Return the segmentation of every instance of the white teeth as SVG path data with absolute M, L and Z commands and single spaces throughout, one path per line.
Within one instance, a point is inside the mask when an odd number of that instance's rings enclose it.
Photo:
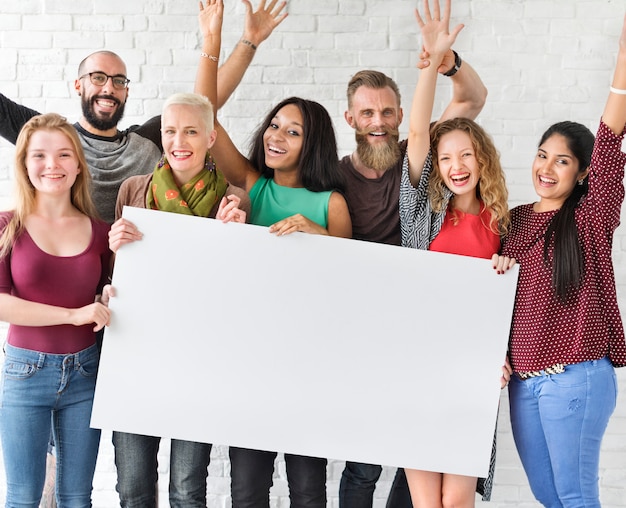
M 454 182 L 460 182 L 469 179 L 469 175 L 454 175 L 456 176 L 452 176 L 451 179 Z
M 383 136 L 387 133 L 383 132 L 370 132 L 370 135 L 377 136 Z
M 172 152 L 172 155 L 177 158 L 180 157 L 187 157 L 191 156 L 191 152 L 184 152 L 178 151 L 176 152 Z
M 285 154 L 286 152 L 285 150 L 281 150 L 273 146 L 269 145 L 268 146 L 268 150 L 272 151 L 273 152 L 280 154 Z
M 99 99 L 101 100 L 97 100 L 97 103 L 102 106 L 105 107 L 114 107 L 116 102 L 103 100 Z
M 556 182 L 555 180 L 539 175 L 539 180 L 543 183 L 551 184 L 555 184 Z

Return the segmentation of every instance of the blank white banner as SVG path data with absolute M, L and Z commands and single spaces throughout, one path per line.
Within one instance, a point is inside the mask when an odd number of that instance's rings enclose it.
M 353 461 L 478 476 L 487 474 L 499 402 L 501 367 L 505 358 L 518 269 L 499 277 L 486 260 L 300 233 L 282 237 L 273 236 L 266 228 L 126 207 L 123 215 L 137 225 L 145 238 L 118 250 L 113 280 L 118 295 L 111 301 L 112 322 L 105 335 L 91 426 L 104 429 Z

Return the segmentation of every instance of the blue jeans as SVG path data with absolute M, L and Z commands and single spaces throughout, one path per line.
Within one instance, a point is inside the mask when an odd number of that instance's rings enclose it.
M 158 463 L 157 456 L 161 438 L 113 431 L 113 440 L 118 479 L 116 487 L 120 497 L 121 506 L 125 508 L 156 508 L 157 502 Z M 171 508 L 206 508 L 208 466 L 210 461 L 211 444 L 171 439 L 169 500 Z
M 38 507 L 45 481 L 46 461 L 51 425 L 56 446 L 57 467 L 56 480 L 56 499 L 59 507 L 68 508 L 91 507 L 92 482 L 95 469 L 101 431 L 89 427 L 99 359 L 98 349 L 95 345 L 77 353 L 64 355 L 50 354 L 18 348 L 6 344 L 0 403 L 0 430 L 7 483 L 6 507 Z
M 269 508 L 269 491 L 272 485 L 272 477 L 274 469 L 275 452 L 262 451 L 230 447 L 229 452 L 231 464 L 231 492 L 233 508 Z M 326 459 L 285 454 L 286 469 L 289 488 L 290 508 L 326 508 Z
M 601 441 L 611 415 L 616 405 L 617 383 L 614 369 L 607 358 L 565 366 L 565 372 L 522 380 L 513 375 L 509 387 L 510 413 L 514 440 L 533 493 L 537 500 L 547 508 L 600 508 L 598 480 L 599 461 Z
M 375 488 L 382 471 L 382 466 L 347 461 L 341 478 L 339 492 L 339 508 L 372 508 Z M 413 508 L 404 469 L 398 467 L 386 504 L 386 508 Z

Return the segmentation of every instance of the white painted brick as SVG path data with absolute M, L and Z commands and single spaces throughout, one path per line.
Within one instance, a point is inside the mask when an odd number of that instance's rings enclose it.
M 121 16 L 107 16 L 105 17 L 101 16 L 86 15 L 82 16 L 73 16 L 73 28 L 80 31 L 99 32 L 117 32 L 125 29 L 125 19 Z
M 596 0 L 573 2 L 562 0 L 454 0 L 452 22 L 466 23 L 455 47 L 480 74 L 489 89 L 489 99 L 479 121 L 493 136 L 506 169 L 511 206 L 536 199 L 529 172 L 540 133 L 553 122 L 565 118 L 575 119 L 595 130 L 610 82 L 623 11 L 623 2 Z M 200 38 L 196 24 L 197 6 L 176 0 L 99 0 L 77 3 L 73 0 L 47 0 L 44 5 L 38 0 L 7 1 L 0 2 L 0 60 L 3 64 L 0 92 L 40 111 L 58 111 L 75 120 L 80 114 L 80 106 L 72 87 L 78 64 L 89 52 L 105 47 L 117 52 L 127 63 L 132 88 L 122 128 L 159 113 L 165 96 L 177 90 L 192 90 Z M 415 67 L 420 41 L 412 3 L 401 0 L 320 0 L 289 0 L 289 17 L 258 51 L 251 67 L 231 101 L 220 111 L 220 118 L 238 147 L 247 152 L 251 135 L 270 107 L 290 94 L 317 99 L 330 111 L 337 134 L 340 154 L 350 153 L 354 145 L 354 134 L 344 121 L 346 81 L 360 68 L 374 67 L 394 76 L 400 86 L 407 117 L 417 73 Z M 508 402 L 504 391 L 501 404 L 498 437 L 498 460 L 494 498 L 490 505 L 477 501 L 478 508 L 537 508 L 517 456 L 508 421 Z M 626 495 L 626 394 L 621 394 L 602 446 L 600 484 L 604 508 L 623 508 Z M 94 488 L 94 507 L 109 508 L 118 504 L 110 434 L 103 437 Z M 230 508 L 227 448 L 215 446 L 213 451 L 209 483 L 210 507 Z M 226 2 L 222 62 L 241 36 L 245 8 L 240 1 Z M 620 306 L 626 312 L 626 225 L 615 234 L 614 259 Z M 0 208 L 11 206 L 13 146 L 0 139 Z M 279 457 L 272 492 L 272 508 L 288 507 L 284 463 Z M 343 461 L 328 462 L 328 506 L 338 508 L 337 493 Z M 166 439 L 159 454 L 161 506 L 167 506 L 168 444 Z M 375 507 L 383 508 L 395 469 L 385 467 L 375 495 Z M 450 82 L 440 78 L 434 114 L 440 113 L 450 96 Z M 626 379 L 626 369 L 619 369 L 618 378 L 622 392 Z M 6 325 L 0 323 L 0 337 L 6 333 Z M 400 128 L 406 134 L 407 118 Z M 5 485 L 0 481 L 0 499 Z
M 54 32 L 53 40 L 53 44 L 55 47 L 68 48 L 92 48 L 92 50 L 102 49 L 104 42 L 104 35 L 97 32 L 94 33 L 86 31 L 82 32 L 70 32 Z
M 37 15 L 35 16 L 24 16 L 22 19 L 22 29 L 26 31 L 49 31 L 53 29 L 56 31 L 66 31 L 72 29 L 72 15 Z
M 37 33 L 11 32 L 11 37 L 3 37 L 3 48 L 16 48 L 20 49 L 25 48 L 47 48 L 51 46 L 51 42 L 54 34 L 41 32 Z
M 23 17 L 18 14 L 3 14 L 0 18 L 0 40 L 11 36 L 9 32 L 21 29 L 21 21 Z

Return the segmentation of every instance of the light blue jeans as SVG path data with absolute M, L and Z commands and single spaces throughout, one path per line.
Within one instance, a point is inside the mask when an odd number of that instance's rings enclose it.
M 46 459 L 52 422 L 57 461 L 56 496 L 58 508 L 86 508 L 91 506 L 92 481 L 95 469 L 101 431 L 89 427 L 99 359 L 99 354 L 96 345 L 74 354 L 62 355 L 48 354 L 14 347 L 6 343 L 0 399 L 0 430 L 7 483 L 6 507 L 38 507 L 45 481 Z
M 598 480 L 599 461 L 601 441 L 610 417 L 616 406 L 617 382 L 614 370 L 608 358 L 565 366 L 565 372 L 522 380 L 513 375 L 509 384 L 510 413 L 514 440 L 533 493 L 537 500 L 547 508 L 600 508 Z

